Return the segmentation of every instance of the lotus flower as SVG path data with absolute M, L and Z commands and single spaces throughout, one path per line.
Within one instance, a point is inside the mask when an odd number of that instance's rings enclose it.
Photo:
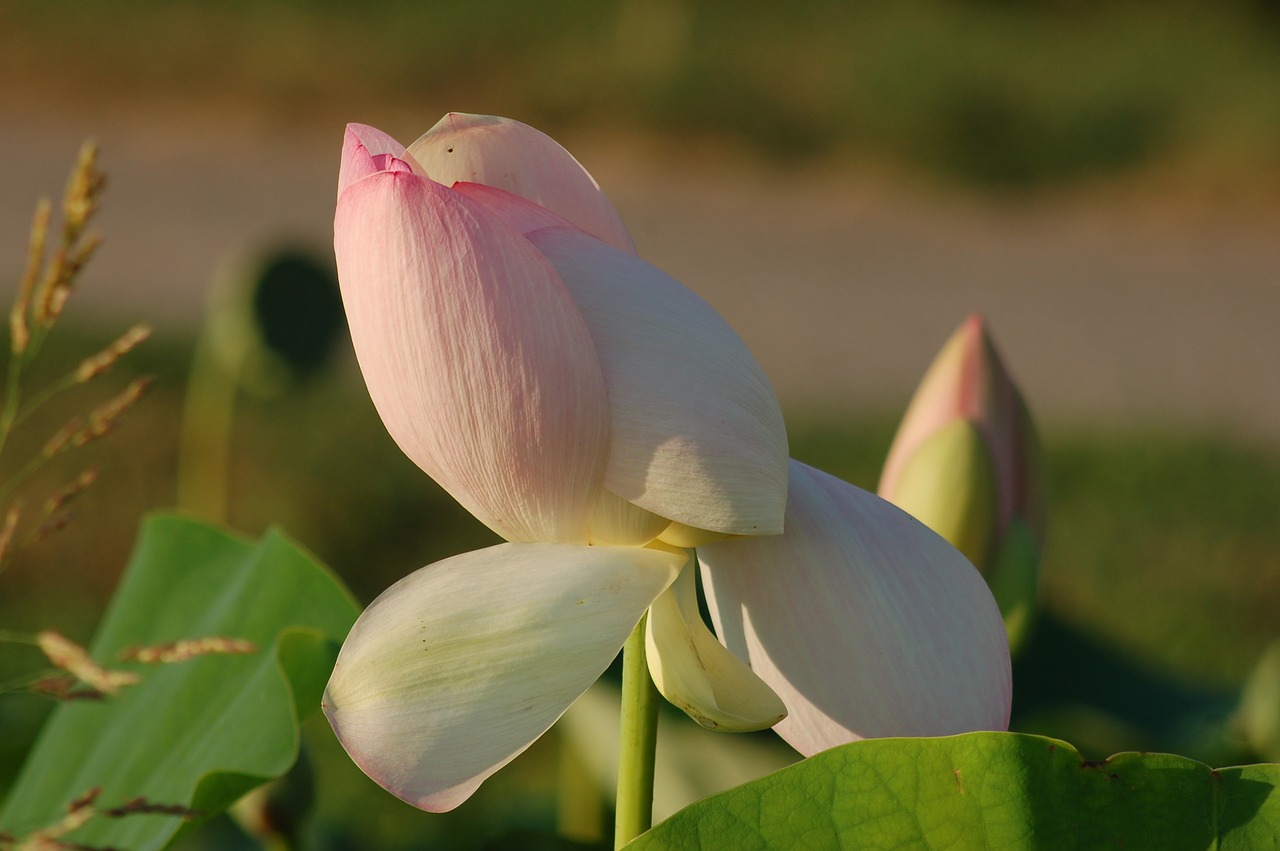
M 929 368 L 906 413 L 888 455 L 877 492 L 910 513 L 958 547 L 985 576 L 1004 615 L 1012 643 L 1018 643 L 1027 628 L 1034 603 L 1037 567 L 1045 533 L 1044 477 L 1039 442 L 1025 402 L 1008 373 L 979 315 L 971 315 L 952 336 Z
M 433 812 L 452 808 L 543 733 L 602 672 L 646 611 L 650 671 L 662 694 L 706 726 L 732 731 L 772 727 L 790 710 L 800 720 L 781 730 L 806 754 L 865 735 L 943 733 L 1007 725 L 1009 686 L 1007 647 L 991 595 L 961 555 L 931 532 L 882 500 L 790 462 L 778 403 L 757 363 L 716 312 L 683 286 L 638 258 L 616 214 L 589 174 L 549 136 L 507 119 L 449 115 L 408 149 L 371 127 L 348 127 L 335 223 L 335 252 L 354 345 L 374 405 L 402 450 L 483 522 L 511 542 L 426 566 L 386 591 L 362 615 L 344 644 L 324 699 L 326 713 L 349 755 L 376 781 L 408 802 Z M 726 648 L 698 616 L 694 546 L 704 548 L 709 599 Z

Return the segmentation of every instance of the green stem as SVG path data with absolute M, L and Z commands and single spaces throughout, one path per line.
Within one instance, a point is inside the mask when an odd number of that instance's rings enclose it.
M 658 693 L 649 674 L 645 646 L 647 613 L 636 626 L 623 648 L 620 752 L 616 807 L 615 848 L 620 848 L 651 827 L 658 712 Z
M 30 335 L 25 350 L 20 353 L 10 353 L 8 363 L 4 405 L 0 412 L 0 453 L 2 453 L 10 435 L 24 416 L 20 408 L 24 367 L 33 360 L 49 331 L 49 326 L 36 325 L 30 329 Z
M 0 486 L 0 501 L 7 499 L 17 488 L 44 465 L 49 459 L 42 453 L 33 456 L 23 467 Z
M 12 426 L 14 429 L 21 424 L 47 402 L 59 394 L 75 386 L 79 383 L 76 379 L 75 373 L 71 373 L 58 381 L 48 386 L 37 394 L 32 400 L 18 409 L 13 419 Z

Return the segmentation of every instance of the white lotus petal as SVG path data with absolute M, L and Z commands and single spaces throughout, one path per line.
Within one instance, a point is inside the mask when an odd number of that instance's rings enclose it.
M 683 564 L 684 556 L 640 548 L 607 548 L 549 544 L 505 544 L 438 562 L 413 573 L 386 591 L 361 615 L 342 647 L 323 701 L 324 710 L 344 748 L 362 770 L 390 792 L 419 808 L 439 812 L 458 806 L 488 777 L 533 743 L 608 666 L 651 601 L 667 587 Z
M 594 179 L 565 149 L 547 135 L 527 125 L 507 118 L 452 113 L 447 115 L 409 147 L 409 151 L 422 165 L 431 178 L 448 186 L 456 182 L 478 183 L 506 190 L 556 212 L 574 225 L 621 250 L 634 253 L 634 246 L 618 215 Z
M 778 723 L 787 713 L 781 698 L 712 635 L 702 620 L 696 599 L 696 574 L 692 566 L 683 570 L 675 583 L 652 604 L 646 628 L 646 652 L 653 681 L 665 698 L 703 726 L 728 732 L 742 732 L 766 729 Z
M 649 264 L 569 227 L 539 229 L 526 236 L 555 266 L 588 324 L 605 377 L 612 419 L 612 441 L 603 485 L 615 494 L 654 513 L 700 529 L 730 534 L 765 535 L 781 532 L 786 498 L 787 442 L 779 404 L 760 367 L 740 339 L 711 307 L 682 285 Z
M 1011 695 L 1008 645 L 999 612 L 981 576 L 954 548 L 914 519 L 878 497 L 793 461 L 785 535 L 720 542 L 699 550 L 707 596 L 715 625 L 722 640 L 784 699 L 790 714 L 775 729 L 805 756 L 857 738 L 893 736 L 928 736 L 1007 728 Z
M 405 453 L 480 520 L 508 540 L 586 542 L 588 515 L 601 485 L 609 437 L 608 400 L 589 330 L 556 272 L 524 237 L 454 192 L 406 170 L 374 173 L 349 186 L 339 199 L 335 223 L 335 254 L 353 343 L 369 392 L 390 434 Z

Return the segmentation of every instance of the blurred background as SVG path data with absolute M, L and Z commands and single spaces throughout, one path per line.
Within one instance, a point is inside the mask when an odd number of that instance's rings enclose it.
M 772 378 L 788 417 L 794 456 L 873 490 L 898 419 L 935 351 L 970 311 L 982 312 L 1039 422 L 1049 457 L 1052 526 L 1040 585 L 1045 641 L 1018 662 L 1016 727 L 1066 737 L 1095 758 L 1120 749 L 1173 749 L 1206 759 L 1267 756 L 1232 748 L 1229 719 L 1240 688 L 1277 632 L 1280 590 L 1280 4 L 1271 1 L 1079 3 L 960 0 L 867 5 L 832 2 L 470 2 L 259 0 L 251 2 L 10 0 L 0 6 L 0 296 L 12 300 L 35 201 L 58 196 L 82 139 L 97 138 L 110 185 L 96 227 L 106 238 L 36 371 L 51 381 L 135 322 L 151 322 L 157 334 L 103 383 L 149 372 L 159 382 L 111 438 L 29 486 L 39 497 L 93 460 L 103 469 L 73 525 L 18 557 L 0 579 L 0 623 L 15 630 L 52 626 L 86 640 L 127 558 L 140 514 L 173 506 L 188 378 L 218 370 L 196 354 L 239 287 L 262 279 L 264 258 L 282 249 L 328 268 L 339 151 L 345 122 L 371 123 L 408 144 L 449 110 L 508 115 L 546 130 L 574 153 L 615 202 L 644 256 L 706 298 L 738 331 Z M 336 569 L 364 603 L 408 570 L 493 539 L 396 451 L 371 409 L 339 322 L 304 364 L 262 375 L 233 356 L 235 411 L 227 436 L 226 521 L 251 535 L 277 522 Z M 327 847 L 475 847 L 512 828 L 550 828 L 555 753 L 540 745 L 453 816 L 422 816 L 380 792 L 340 757 L 322 723 L 311 731 Z M 47 706 L 31 697 L 0 701 L 0 792 L 10 780 Z M 12 465 L 91 401 L 81 395 L 26 426 L 2 463 Z M 272 314 L 274 327 L 327 327 L 333 304 L 322 288 Z

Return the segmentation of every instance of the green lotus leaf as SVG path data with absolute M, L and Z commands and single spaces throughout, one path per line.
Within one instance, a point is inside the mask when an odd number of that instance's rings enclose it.
M 1240 849 L 1275 848 L 1280 831 L 1280 764 L 1216 769 L 1183 757 L 1164 754 L 1121 753 L 1103 761 L 1088 761 L 1066 742 L 1033 735 L 1002 733 L 974 733 L 944 738 L 866 740 L 826 751 L 761 779 L 693 804 L 630 843 L 629 851 L 721 848 L 748 851 L 768 849 L 1063 849 Z
M 0 830 L 20 837 L 61 820 L 71 802 L 98 788 L 97 808 L 110 809 L 141 798 L 149 803 L 198 810 L 194 819 L 154 812 L 115 818 L 97 815 L 61 840 L 137 851 L 162 848 L 180 832 L 225 809 L 249 789 L 286 772 L 298 757 L 300 720 L 314 712 L 341 642 L 359 610 L 335 575 L 279 532 L 271 531 L 254 544 L 192 519 L 158 515 L 144 522 L 135 552 L 89 650 L 97 663 L 138 673 L 141 681 L 101 700 L 64 703 L 57 707 L 42 731 L 0 813 Z M 127 649 L 212 637 L 240 640 L 251 651 L 203 653 L 181 661 L 151 665 L 125 661 Z

